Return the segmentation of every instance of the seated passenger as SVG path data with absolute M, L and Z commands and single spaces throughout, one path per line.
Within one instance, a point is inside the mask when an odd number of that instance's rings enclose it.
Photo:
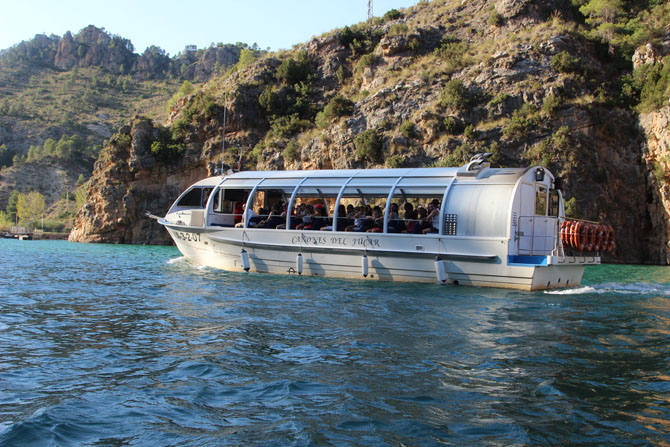
M 235 224 L 236 224 L 242 221 L 242 215 L 244 210 L 245 204 L 246 203 L 240 202 L 235 202 L 234 209 L 234 220 Z
M 416 225 L 414 226 L 413 233 L 416 234 L 423 234 L 425 229 L 431 228 L 431 224 L 427 220 L 428 213 L 426 209 L 421 206 L 417 208 L 417 216 Z
M 388 218 L 388 233 L 399 233 L 406 229 L 405 225 L 399 216 L 398 210 L 398 206 L 395 202 L 390 205 L 390 212 Z
M 244 209 L 246 208 L 246 204 L 242 204 L 242 214 L 247 218 L 248 218 L 249 223 L 248 224 L 249 227 L 253 227 L 260 219 L 260 217 L 255 213 L 251 207 L 250 207 L 245 214 Z M 242 220 L 234 225 L 236 228 L 240 228 L 244 227 L 244 220 Z
M 259 222 L 256 226 L 260 228 L 271 228 L 273 229 L 285 222 L 285 215 L 282 209 L 281 203 L 276 203 L 273 207 L 269 214 L 267 218 Z
M 346 231 L 364 232 L 371 227 L 372 219 L 367 217 L 365 213 L 365 207 L 358 207 L 355 216 L 353 224 L 348 226 L 345 230 Z
M 380 206 L 375 206 L 372 212 L 370 228 L 365 231 L 369 232 L 383 232 L 383 225 L 382 212 Z
M 312 228 L 312 216 L 314 213 L 314 207 L 310 204 L 306 204 L 304 209 L 304 213 L 302 217 L 302 222 L 296 225 L 296 229 L 301 230 L 308 230 Z
M 338 223 L 337 228 L 338 231 L 344 231 L 348 224 L 348 220 L 346 217 L 346 207 L 341 203 L 338 207 L 338 211 L 337 222 Z M 320 227 L 322 231 L 333 231 L 333 223 L 331 219 L 328 220 L 329 225 Z
M 437 199 L 433 199 L 428 205 L 428 214 L 424 220 L 423 231 L 422 229 L 423 234 L 433 233 L 437 233 L 439 230 L 439 217 L 440 213 L 439 202 Z
M 418 225 L 417 218 L 418 217 L 416 212 L 410 202 L 406 202 L 404 206 L 405 213 L 404 214 L 404 221 L 403 223 L 405 227 L 401 232 L 406 233 L 414 233 L 417 226 Z

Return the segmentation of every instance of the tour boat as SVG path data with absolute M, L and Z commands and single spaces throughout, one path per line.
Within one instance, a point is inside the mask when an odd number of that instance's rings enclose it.
M 514 168 L 492 168 L 483 155 L 460 167 L 388 169 L 264 171 L 233 172 L 204 179 L 192 185 L 180 195 L 163 218 L 151 215 L 166 228 L 181 253 L 192 263 L 230 271 L 398 281 L 433 282 L 445 284 L 500 287 L 527 290 L 579 286 L 586 265 L 600 264 L 600 252 L 613 249 L 613 232 L 610 227 L 594 223 L 566 220 L 561 192 L 553 175 L 544 167 Z

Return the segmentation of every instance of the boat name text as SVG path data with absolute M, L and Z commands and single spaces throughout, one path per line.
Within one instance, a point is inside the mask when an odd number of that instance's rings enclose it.
M 332 245 L 352 247 L 381 247 L 381 242 L 379 238 L 359 237 L 350 238 L 339 236 L 314 236 L 302 234 L 293 236 L 291 240 L 291 244 L 296 245 L 296 244 L 317 246 Z

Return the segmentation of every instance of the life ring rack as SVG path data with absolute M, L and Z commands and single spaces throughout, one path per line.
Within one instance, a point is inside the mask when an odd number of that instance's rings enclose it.
M 614 228 L 608 224 L 580 219 L 566 219 L 561 222 L 560 231 L 560 238 L 563 246 L 582 252 L 603 252 L 613 253 L 616 247 Z

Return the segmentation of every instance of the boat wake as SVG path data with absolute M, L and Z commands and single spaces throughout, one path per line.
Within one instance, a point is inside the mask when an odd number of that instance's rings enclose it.
M 665 284 L 643 283 L 638 282 L 636 283 L 612 283 L 598 284 L 590 286 L 584 286 L 570 289 L 552 290 L 547 290 L 543 293 L 557 295 L 571 295 L 594 294 L 614 294 L 637 295 L 655 295 L 670 296 L 670 284 Z
M 173 258 L 168 260 L 167 263 L 168 264 L 173 264 L 180 263 L 186 260 L 187 259 L 183 256 L 175 258 Z

